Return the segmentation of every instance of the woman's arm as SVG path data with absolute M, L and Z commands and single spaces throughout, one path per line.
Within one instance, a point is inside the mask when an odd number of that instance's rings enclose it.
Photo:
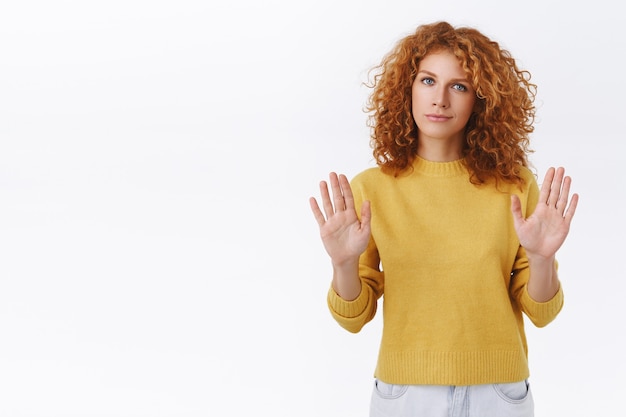
M 557 251 L 563 244 L 569 232 L 572 219 L 575 213 L 578 201 L 578 194 L 574 194 L 569 198 L 571 178 L 564 175 L 565 170 L 561 167 L 557 169 L 550 167 L 547 172 L 541 188 L 537 205 L 532 215 L 526 219 L 523 216 L 519 197 L 513 194 L 511 198 L 511 207 L 515 228 L 521 245 L 525 249 L 529 264 L 528 292 L 532 299 L 538 302 L 544 302 L 550 300 L 557 292 L 560 286 L 555 263 L 555 256 Z
M 349 301 L 356 299 L 361 291 L 361 283 L 358 272 L 359 257 L 365 250 L 370 238 L 370 227 L 371 213 L 369 201 L 363 202 L 361 209 L 361 219 L 358 218 L 352 193 L 349 182 L 345 175 L 330 174 L 329 178 L 332 191 L 332 200 L 328 189 L 328 185 L 324 180 L 320 184 L 320 191 L 322 199 L 323 214 L 315 198 L 310 197 L 310 206 L 320 229 L 320 235 L 325 248 L 331 259 L 333 270 L 332 286 L 336 293 L 342 298 Z

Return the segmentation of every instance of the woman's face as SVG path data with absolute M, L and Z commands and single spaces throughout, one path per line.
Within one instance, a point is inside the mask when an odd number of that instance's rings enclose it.
M 464 135 L 465 127 L 472 113 L 476 100 L 476 94 L 458 60 L 450 51 L 438 51 L 427 55 L 420 61 L 417 76 L 412 86 L 412 113 L 418 129 L 418 139 L 423 144 L 434 141 L 446 141 L 450 144 L 461 146 L 464 141 Z

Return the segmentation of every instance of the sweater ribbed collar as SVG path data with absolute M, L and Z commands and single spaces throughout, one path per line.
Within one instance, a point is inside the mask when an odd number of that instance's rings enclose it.
M 412 164 L 414 172 L 433 177 L 450 177 L 467 174 L 467 170 L 464 164 L 464 160 L 462 159 L 446 162 L 440 162 L 430 161 L 415 155 L 415 159 Z

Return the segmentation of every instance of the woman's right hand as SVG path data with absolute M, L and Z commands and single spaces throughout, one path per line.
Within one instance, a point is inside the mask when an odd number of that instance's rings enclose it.
M 320 181 L 320 189 L 324 214 L 321 210 L 315 198 L 310 197 L 310 205 L 320 229 L 320 235 L 324 246 L 334 266 L 339 267 L 346 264 L 358 262 L 359 257 L 367 247 L 370 237 L 370 229 L 371 211 L 369 201 L 363 202 L 361 209 L 361 220 L 357 215 L 353 196 L 349 182 L 345 175 L 331 172 L 329 176 L 332 195 L 331 199 L 326 181 Z

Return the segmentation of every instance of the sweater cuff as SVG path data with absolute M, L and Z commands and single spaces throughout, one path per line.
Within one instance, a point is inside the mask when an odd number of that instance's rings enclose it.
M 561 285 L 556 294 L 549 300 L 545 302 L 538 302 L 533 299 L 528 292 L 528 289 L 526 285 L 522 294 L 522 302 L 525 311 L 530 320 L 538 327 L 543 327 L 550 323 L 556 317 L 563 307 L 564 299 L 564 295 Z
M 355 300 L 349 301 L 345 300 L 338 295 L 332 287 L 329 290 L 327 299 L 329 308 L 339 316 L 346 318 L 353 318 L 358 317 L 363 314 L 368 304 L 369 298 L 368 292 L 362 286 L 361 292 Z

